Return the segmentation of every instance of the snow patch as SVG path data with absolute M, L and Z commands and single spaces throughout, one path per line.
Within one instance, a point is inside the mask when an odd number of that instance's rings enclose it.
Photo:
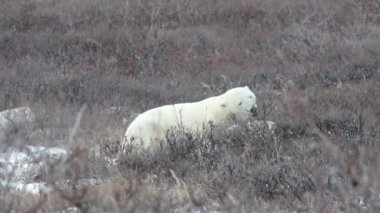
M 9 189 L 12 191 L 19 191 L 23 192 L 27 194 L 35 194 L 35 195 L 43 193 L 48 193 L 52 191 L 52 188 L 47 185 L 46 183 L 40 182 L 29 183 L 19 182 L 9 182 L 1 180 L 0 183 L 1 186 Z
M 0 163 L 6 163 L 10 165 L 15 165 L 29 163 L 35 163 L 35 162 L 44 158 L 48 158 L 50 160 L 54 160 L 58 159 L 67 155 L 67 151 L 63 149 L 59 148 L 55 148 L 39 146 L 33 146 L 30 145 L 26 146 L 21 148 L 23 149 L 17 149 L 11 148 L 6 151 L 8 152 L 2 153 L 0 155 Z
M 35 120 L 35 116 L 31 109 L 28 107 L 19 107 L 21 108 L 10 109 L 3 111 L 0 112 L 0 130 L 3 130 L 8 128 L 12 126 L 18 126 L 33 122 Z
M 46 183 L 40 182 L 31 182 L 39 176 L 43 176 L 46 166 L 50 163 L 60 159 L 67 155 L 69 153 L 65 150 L 60 148 L 53 148 L 38 146 L 26 146 L 19 149 L 15 148 L 9 148 L 4 152 L 0 154 L 0 186 L 8 188 L 15 191 L 22 191 L 26 193 L 38 194 L 42 192 L 46 193 L 52 190 Z

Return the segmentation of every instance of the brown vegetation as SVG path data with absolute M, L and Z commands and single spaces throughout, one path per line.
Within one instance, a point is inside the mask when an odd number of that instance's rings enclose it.
M 6 187 L 0 189 L 0 208 L 5 211 L 12 209 L 19 212 L 56 211 L 74 207 L 82 211 L 159 212 L 196 210 L 247 211 L 319 211 L 323 212 L 350 211 L 380 211 L 379 151 L 380 107 L 380 4 L 374 0 L 320 0 L 306 1 L 286 0 L 244 1 L 162 0 L 158 1 L 84 0 L 2 0 L 0 10 L 0 110 L 23 106 L 30 106 L 36 115 L 36 122 L 26 128 L 14 129 L 1 138 L 1 149 L 28 144 L 63 147 L 72 151 L 68 158 L 51 164 L 37 180 L 49 182 L 54 191 L 37 196 L 15 192 Z M 230 132 L 217 128 L 201 140 L 170 139 L 170 149 L 163 149 L 153 156 L 122 156 L 117 167 L 110 165 L 106 159 L 115 157 L 126 126 L 136 114 L 153 107 L 171 103 L 195 101 L 239 85 L 247 85 L 258 95 L 260 119 L 274 120 L 279 125 L 274 136 L 264 129 L 252 129 L 248 124 Z M 89 107 L 81 116 L 80 128 L 70 137 L 78 112 L 85 103 Z M 81 184 L 81 180 L 92 178 L 99 181 L 94 184 Z

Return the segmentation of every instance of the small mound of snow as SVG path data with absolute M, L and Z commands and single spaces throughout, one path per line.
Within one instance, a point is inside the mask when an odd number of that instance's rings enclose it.
M 43 158 L 48 158 L 49 160 L 53 160 L 58 159 L 67 155 L 67 151 L 63 149 L 59 148 L 54 148 L 39 146 L 25 146 L 22 150 L 12 149 L 8 149 L 6 153 L 1 153 L 0 156 L 0 163 L 11 165 L 23 164 L 28 163 L 32 163 Z
M 249 122 L 249 126 L 250 125 L 257 128 L 263 128 L 268 129 L 272 134 L 273 132 L 274 131 L 276 127 L 276 123 L 272 121 L 256 120 L 255 121 Z
M 44 193 L 49 193 L 53 191 L 53 186 L 43 181 L 43 177 L 46 175 L 48 164 L 55 163 L 61 159 L 65 158 L 70 153 L 66 150 L 55 147 L 50 148 L 41 146 L 23 146 L 25 147 L 17 148 L 11 147 L 0 153 L 0 190 L 6 190 L 38 195 Z M 70 183 L 63 179 L 61 180 L 56 180 L 55 184 L 60 187 L 64 187 L 68 184 L 75 184 L 76 187 L 85 187 L 102 183 L 105 180 L 97 179 L 81 179 L 77 180 L 73 183 Z
M 46 172 L 46 168 L 50 163 L 60 159 L 67 155 L 67 151 L 63 149 L 59 148 L 53 148 L 38 146 L 26 146 L 20 149 L 14 148 L 9 148 L 4 152 L 0 154 L 0 185 L 19 191 L 21 190 L 28 193 L 32 193 L 47 192 L 48 190 L 45 183 L 29 182 L 34 180 L 38 177 L 43 176 Z
M 20 181 L 18 182 L 9 182 L 1 180 L 0 181 L 0 185 L 9 189 L 13 191 L 19 191 L 23 192 L 27 194 L 33 194 L 48 193 L 52 191 L 52 188 L 47 185 L 47 184 L 42 182 L 26 183 Z
M 272 135 L 277 127 L 275 126 L 277 125 L 275 122 L 271 121 L 257 120 L 252 121 L 248 122 L 248 126 L 250 130 L 259 129 L 265 129 L 269 130 L 269 131 Z M 240 126 L 237 124 L 235 124 L 230 126 L 226 129 L 229 131 L 232 131 L 239 128 Z
M 68 208 L 61 210 L 53 212 L 55 213 L 79 213 L 82 211 L 76 207 L 69 207 Z
M 19 107 L 21 108 L 10 109 L 3 111 L 0 112 L 0 130 L 2 130 L 8 128 L 13 125 L 18 126 L 33 122 L 35 120 L 35 116 L 31 109 L 28 107 Z

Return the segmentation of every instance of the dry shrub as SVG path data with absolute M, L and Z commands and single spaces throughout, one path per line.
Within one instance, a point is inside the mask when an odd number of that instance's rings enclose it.
M 28 105 L 36 115 L 36 123 L 26 128 L 16 128 L 0 138 L 2 147 L 22 146 L 26 144 L 62 147 L 73 152 L 63 163 L 52 162 L 40 178 L 55 188 L 45 196 L 26 195 L 5 190 L 1 195 L 2 210 L 29 211 L 62 211 L 72 207 L 85 211 L 170 211 L 174 210 L 229 211 L 335 211 L 366 210 L 376 212 L 379 208 L 378 160 L 379 124 L 379 29 L 380 18 L 376 1 L 337 0 L 295 1 L 215 1 L 114 1 L 99 0 L 39 1 L 14 0 L 1 2 L 0 21 L 0 110 Z M 160 150 L 154 155 L 143 154 L 139 156 L 123 155 L 118 166 L 112 164 L 127 124 L 132 121 L 135 115 L 151 108 L 167 104 L 195 101 L 224 92 L 227 88 L 248 85 L 258 96 L 260 112 L 259 120 L 274 120 L 278 124 L 274 135 L 263 129 L 256 129 L 247 124 L 230 131 L 220 127 L 199 138 L 174 137 L 169 139 L 169 148 Z M 74 137 L 70 136 L 78 112 L 84 103 L 88 106 Z M 82 184 L 85 179 L 96 179 L 96 184 Z

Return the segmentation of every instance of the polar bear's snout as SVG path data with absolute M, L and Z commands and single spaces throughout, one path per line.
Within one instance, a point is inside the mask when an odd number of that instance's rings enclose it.
M 257 108 L 256 106 L 253 106 L 250 111 L 252 116 L 256 117 L 258 115 Z

